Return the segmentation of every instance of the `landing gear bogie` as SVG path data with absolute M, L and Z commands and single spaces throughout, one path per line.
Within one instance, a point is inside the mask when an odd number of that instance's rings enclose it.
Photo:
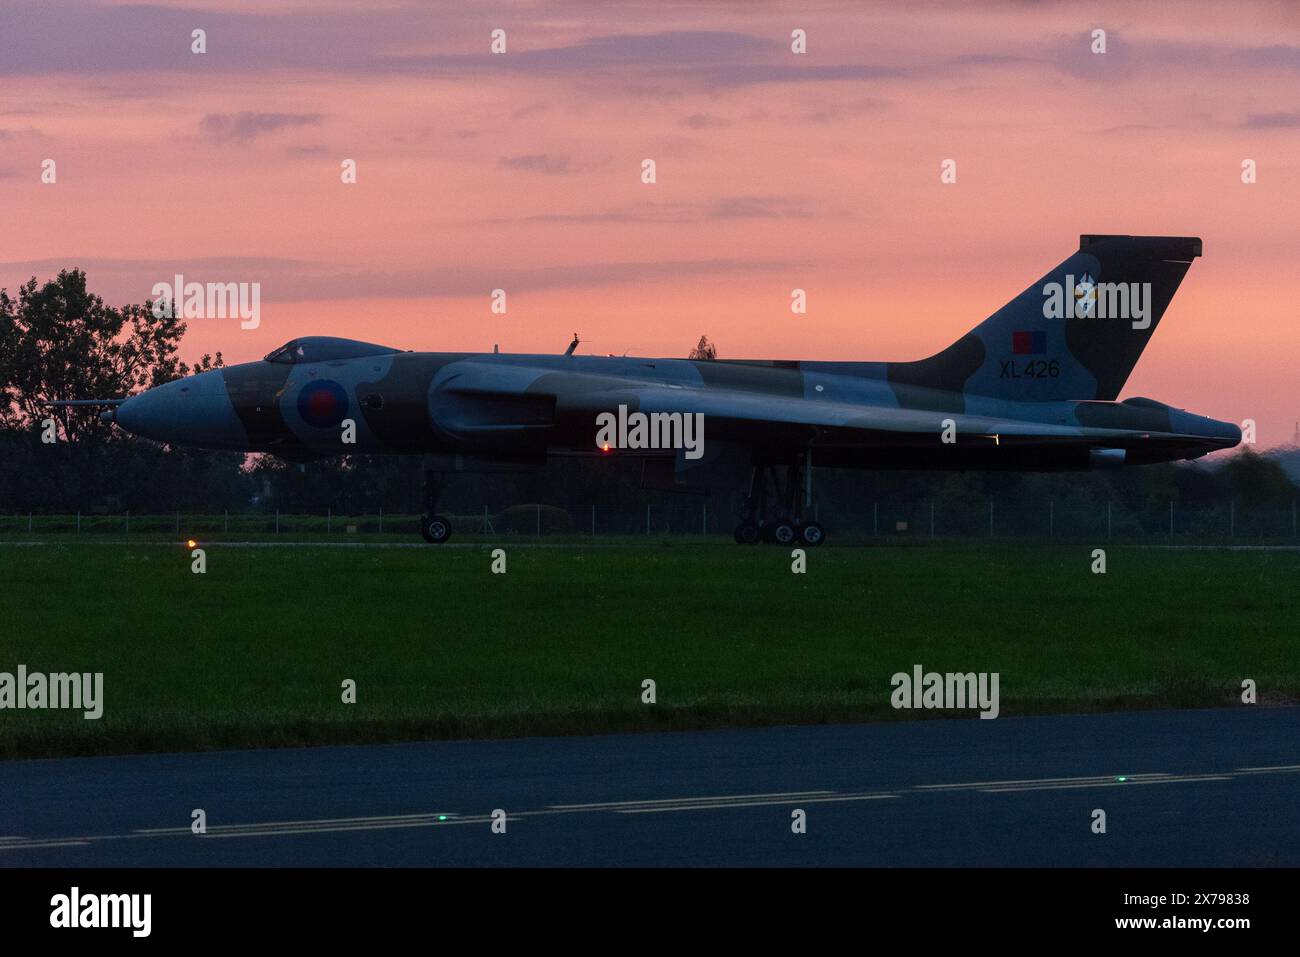
M 785 546 L 796 545 L 815 547 L 825 542 L 825 531 L 818 521 L 805 521 L 804 517 L 812 508 L 811 485 L 811 452 L 805 451 L 785 464 L 783 477 L 779 466 L 768 464 L 754 467 L 740 522 L 736 529 L 735 540 L 740 544 L 750 544 L 759 541 Z

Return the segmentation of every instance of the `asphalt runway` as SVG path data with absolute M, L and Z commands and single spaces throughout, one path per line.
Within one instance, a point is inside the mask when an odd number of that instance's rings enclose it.
M 0 866 L 536 866 L 540 865 L 1157 866 L 1300 865 L 1300 707 L 902 722 L 667 733 L 0 762 Z M 207 835 L 190 833 L 191 811 L 206 810 Z M 1092 833 L 1093 809 L 1106 811 L 1106 834 Z M 806 834 L 791 832 L 793 810 L 806 812 Z M 506 811 L 506 833 L 492 833 L 493 810 Z

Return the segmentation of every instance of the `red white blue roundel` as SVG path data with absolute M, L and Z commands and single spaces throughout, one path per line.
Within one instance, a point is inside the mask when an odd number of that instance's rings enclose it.
M 332 428 L 338 426 L 345 416 L 348 406 L 348 396 L 344 389 L 337 383 L 330 380 L 315 380 L 304 386 L 298 396 L 297 407 L 302 418 L 307 424 L 316 428 Z

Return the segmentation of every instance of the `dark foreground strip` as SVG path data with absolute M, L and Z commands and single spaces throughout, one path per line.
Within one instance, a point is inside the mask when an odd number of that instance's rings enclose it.
M 1271 941 L 1293 931 L 1295 870 L 860 870 L 770 871 L 566 870 L 49 870 L 0 872 L 0 897 L 6 943 L 57 944 L 70 953 L 107 944 L 112 949 L 153 945 L 171 952 L 183 944 L 290 943 L 295 953 L 340 953 L 346 944 L 422 939 L 432 945 L 457 939 L 477 950 L 509 944 L 575 943 L 601 941 L 603 951 L 619 940 L 641 942 L 631 950 L 678 954 L 685 942 L 726 941 L 728 952 L 744 952 L 737 942 L 761 941 L 769 953 L 774 939 L 793 943 L 845 938 L 859 942 L 912 937 L 928 952 L 948 941 L 997 953 L 1005 944 L 1054 942 L 1135 937 L 1137 946 L 1182 946 L 1195 939 L 1212 940 L 1223 953 Z M 75 888 L 81 900 L 93 895 L 149 894 L 149 938 L 135 938 L 130 928 L 52 928 L 53 901 Z M 1186 902 L 1158 904 L 1132 902 L 1136 896 L 1185 895 Z

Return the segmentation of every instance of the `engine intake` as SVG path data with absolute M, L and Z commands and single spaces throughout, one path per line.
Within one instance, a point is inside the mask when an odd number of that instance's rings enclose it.
M 1126 460 L 1126 450 L 1113 448 L 1091 448 L 1089 452 L 1089 469 L 1106 469 L 1123 467 Z

